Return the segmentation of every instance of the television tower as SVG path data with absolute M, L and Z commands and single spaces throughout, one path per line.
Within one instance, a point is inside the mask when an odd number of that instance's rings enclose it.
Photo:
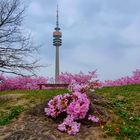
M 57 10 L 56 21 L 56 27 L 54 29 L 55 31 L 53 33 L 53 46 L 57 47 L 56 48 L 55 64 L 55 83 L 59 83 L 58 79 L 59 75 L 59 48 L 62 44 L 62 38 L 61 40 L 62 35 L 61 31 L 60 33 L 59 22 L 58 8 L 58 4 L 57 6 Z

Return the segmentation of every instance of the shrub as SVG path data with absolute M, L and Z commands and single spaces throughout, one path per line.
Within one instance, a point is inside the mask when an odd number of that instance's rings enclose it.
M 24 77 L 20 76 L 14 77 L 7 77 L 2 74 L 0 76 L 0 82 L 1 80 L 0 85 L 0 91 L 5 90 L 24 89 L 24 90 L 27 89 L 36 89 L 40 88 L 38 86 L 38 84 L 44 83 L 47 83 L 48 79 L 47 81 L 47 78 L 41 77 Z

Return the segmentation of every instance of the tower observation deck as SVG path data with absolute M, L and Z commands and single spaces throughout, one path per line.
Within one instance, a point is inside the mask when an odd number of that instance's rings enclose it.
M 55 31 L 53 33 L 53 46 L 57 47 L 56 48 L 55 64 L 55 83 L 59 83 L 58 79 L 60 70 L 59 67 L 59 48 L 62 44 L 62 38 L 61 40 L 62 36 L 62 33 L 60 32 L 59 23 L 58 6 L 57 5 L 57 14 L 56 19 L 57 17 L 56 23 L 56 27 L 54 29 Z

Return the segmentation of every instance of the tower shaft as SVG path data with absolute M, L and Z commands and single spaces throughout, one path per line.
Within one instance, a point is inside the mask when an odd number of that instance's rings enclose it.
M 59 83 L 59 80 L 58 79 L 60 70 L 59 67 L 60 69 L 59 64 L 59 48 L 62 44 L 62 38 L 61 40 L 62 35 L 61 31 L 60 33 L 59 22 L 58 7 L 57 5 L 57 9 L 56 22 L 56 28 L 54 28 L 55 30 L 53 33 L 53 45 L 54 45 L 56 49 L 55 64 L 55 83 Z
M 56 46 L 56 54 L 55 67 L 55 83 L 59 83 L 58 79 L 59 75 L 59 46 Z

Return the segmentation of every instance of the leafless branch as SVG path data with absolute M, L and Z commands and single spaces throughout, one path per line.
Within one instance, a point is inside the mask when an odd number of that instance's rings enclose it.
M 37 51 L 37 49 L 33 44 L 31 41 L 30 34 L 27 35 L 27 32 L 25 37 L 23 34 L 24 34 L 21 27 L 22 27 L 22 23 L 24 15 L 25 9 L 20 2 L 20 0 L 0 0 L 0 72 L 11 73 L 19 75 L 23 75 L 29 73 L 34 75 L 34 69 L 41 67 L 38 64 L 38 60 L 34 59 L 34 55 Z

